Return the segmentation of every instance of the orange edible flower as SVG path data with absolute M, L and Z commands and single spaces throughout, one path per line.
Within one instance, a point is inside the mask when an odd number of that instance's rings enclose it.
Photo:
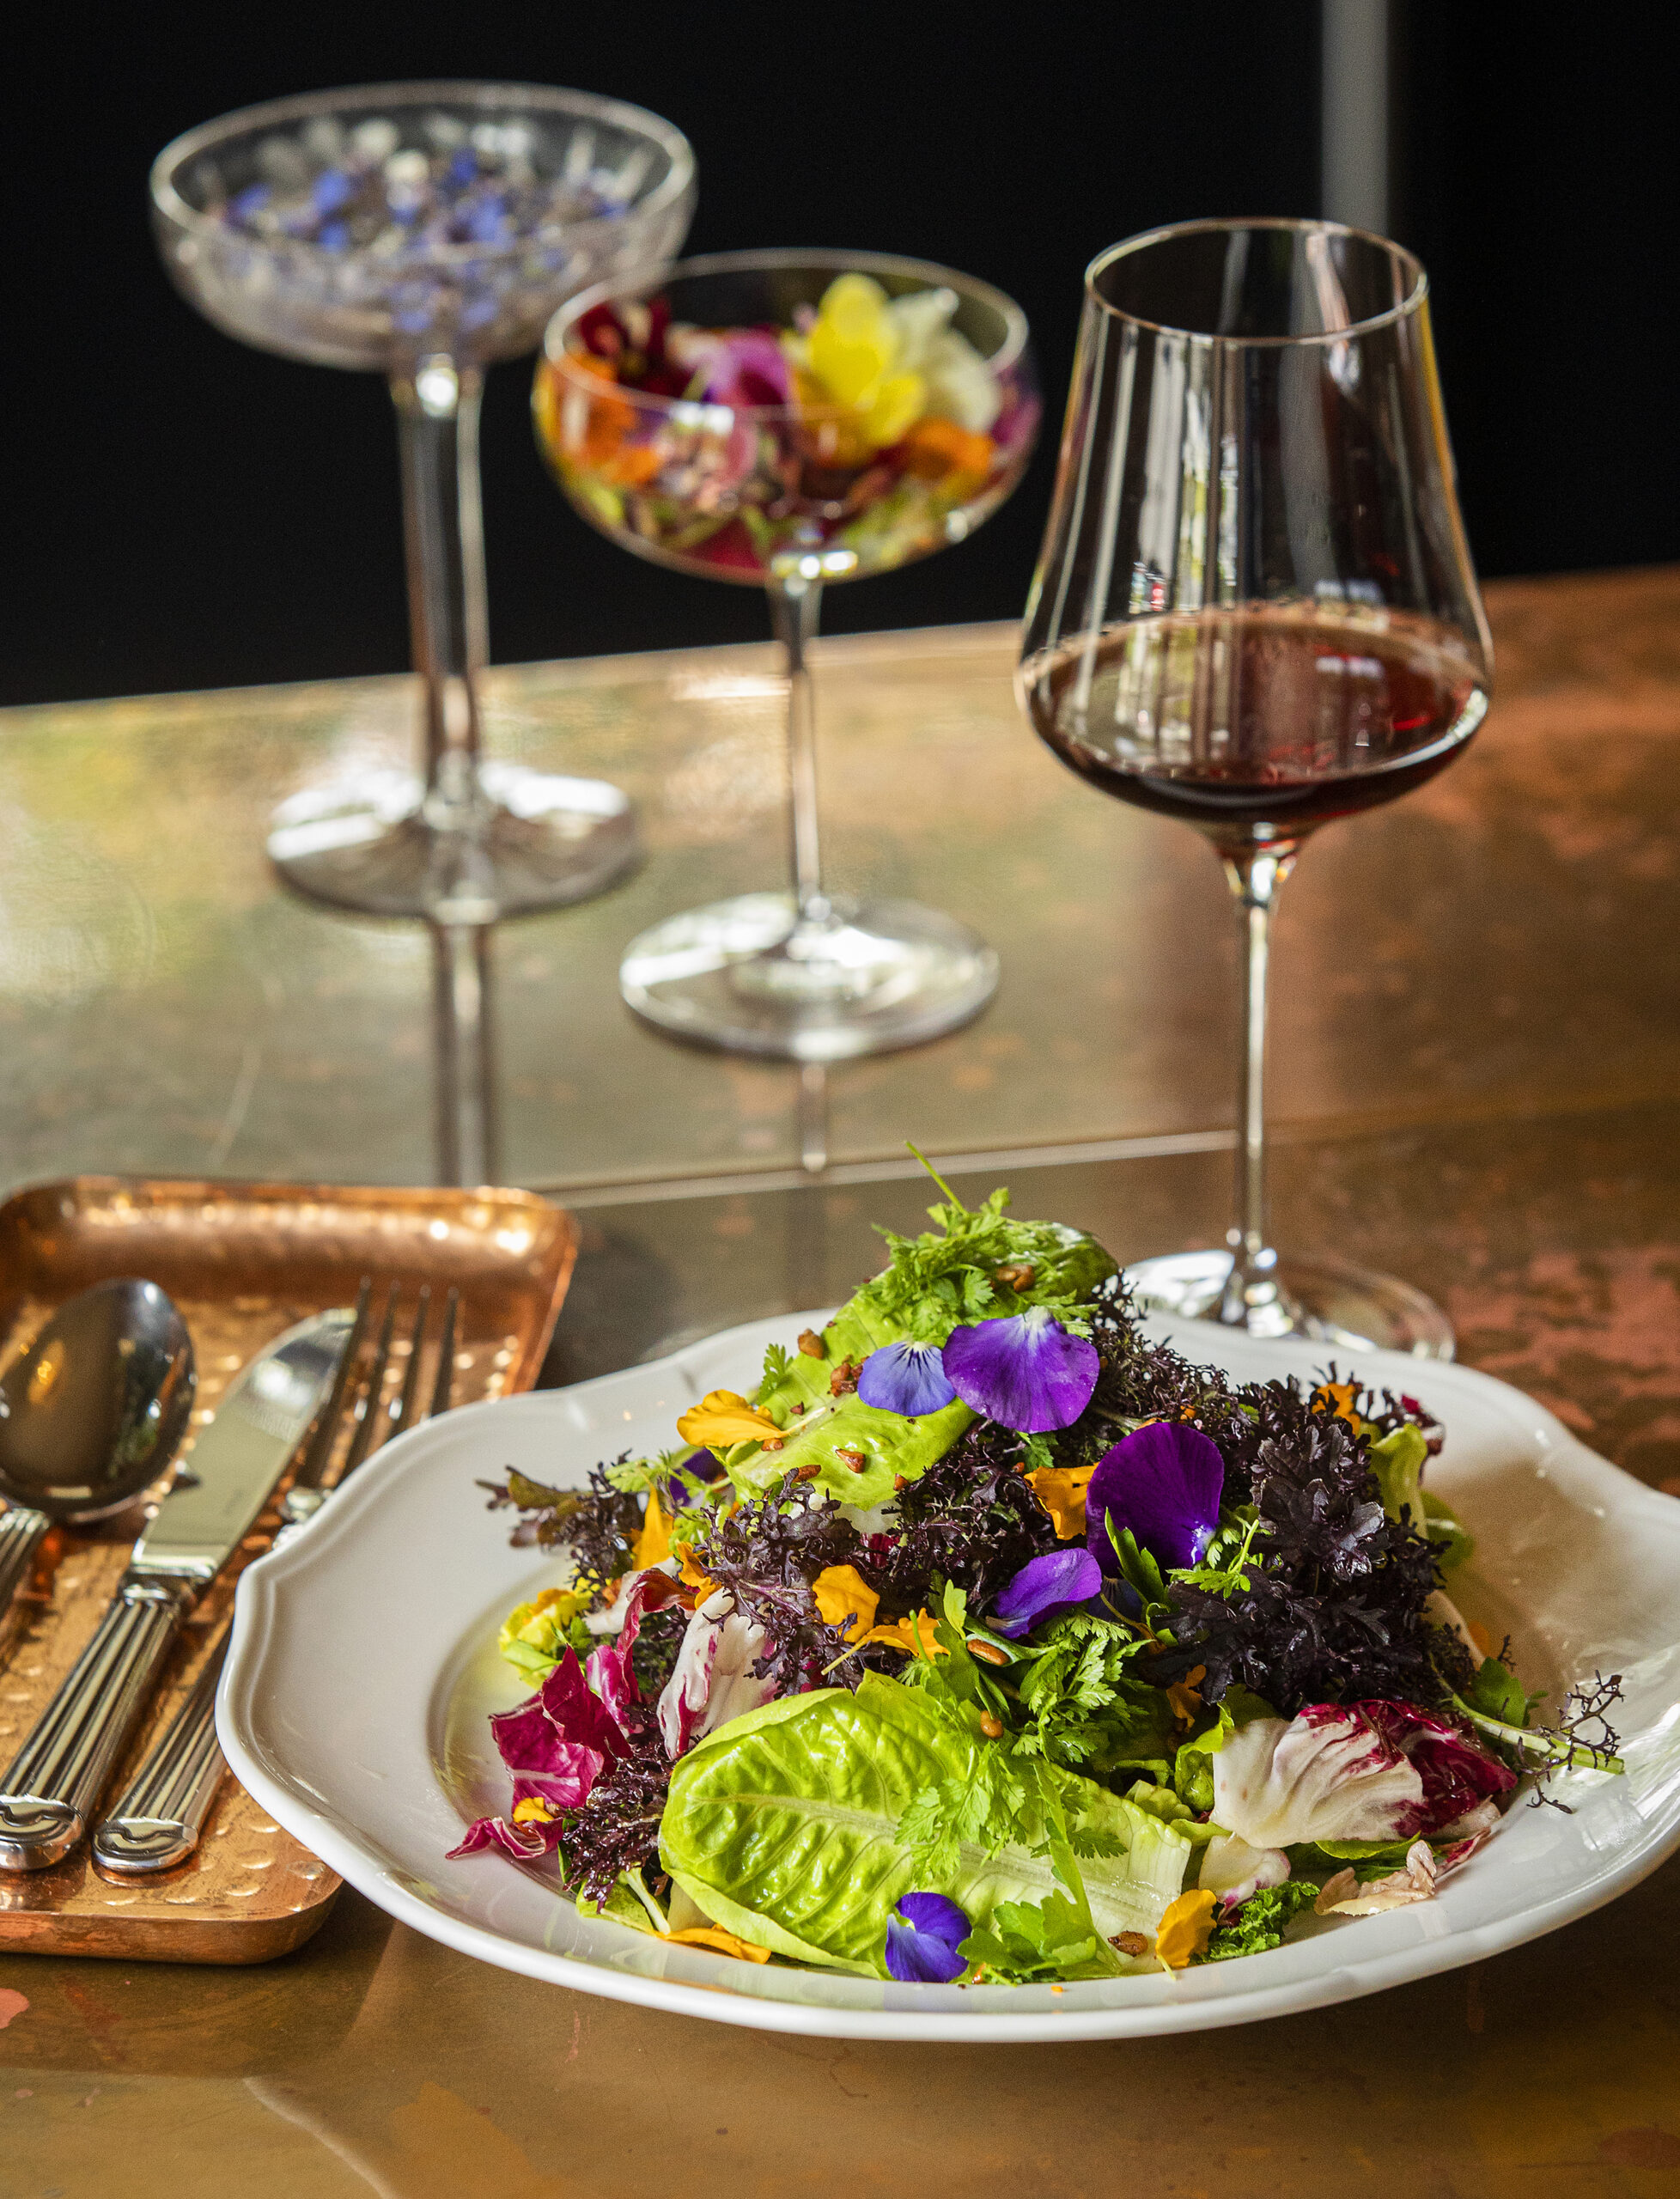
M 713 1391 L 678 1418 L 678 1431 L 685 1441 L 706 1447 L 720 1443 L 727 1448 L 744 1441 L 759 1442 L 782 1435 L 782 1431 L 770 1416 L 750 1405 L 744 1397 L 729 1390 Z
M 949 1653 L 935 1639 L 935 1622 L 924 1607 L 910 1617 L 901 1618 L 892 1625 L 875 1627 L 863 1637 L 865 1642 L 880 1642 L 910 1656 L 919 1653 L 929 1659 Z
M 1358 1382 L 1322 1384 L 1314 1392 L 1312 1400 L 1312 1408 L 1317 1410 L 1330 1410 L 1332 1417 L 1343 1419 L 1356 1428 L 1363 1424 L 1355 1407 L 1360 1388 Z
M 685 1544 L 682 1550 L 682 1559 L 679 1579 L 682 1586 L 694 1592 L 693 1601 L 697 1606 L 716 1590 L 717 1584 L 702 1571 L 695 1562 L 691 1548 Z
M 723 1953 L 758 1964 L 769 1963 L 771 1950 L 756 1946 L 719 1927 L 693 1927 L 657 1934 L 658 1938 L 669 1943 L 707 1946 Z
M 1211 1891 L 1201 1890 L 1180 1895 L 1166 1908 L 1157 1931 L 1155 1953 L 1165 1966 L 1174 1970 L 1186 1967 L 1193 1956 L 1205 1953 L 1212 1929 L 1216 1897 Z
M 1040 1468 L 1026 1476 L 1039 1502 L 1053 1520 L 1058 1538 L 1066 1541 L 1078 1538 L 1085 1533 L 1085 1509 L 1087 1489 L 1096 1465 L 1074 1469 Z
M 512 1812 L 512 1821 L 515 1824 L 532 1822 L 543 1823 L 551 1822 L 559 1813 L 547 1800 L 540 1797 L 530 1797 L 517 1802 Z
M 1194 1724 L 1202 1707 L 1202 1700 L 1198 1690 L 1198 1683 L 1206 1677 L 1206 1666 L 1198 1664 L 1189 1672 L 1184 1680 L 1170 1684 L 1164 1689 L 1178 1721 L 1187 1727 Z
M 670 1521 L 662 1507 L 658 1489 L 654 1487 L 649 1489 L 644 1520 L 632 1553 L 632 1568 L 637 1571 L 661 1564 L 671 1554 Z
M 830 1625 L 838 1627 L 843 1636 L 852 1633 L 859 1642 L 867 1638 L 876 1616 L 880 1598 L 852 1565 L 848 1564 L 824 1569 L 813 1581 L 813 1593 L 821 1617 Z
M 989 435 L 968 431 L 949 419 L 928 415 L 915 422 L 903 439 L 906 472 L 917 477 L 940 482 L 959 497 L 971 495 L 983 486 L 991 469 L 995 447 Z

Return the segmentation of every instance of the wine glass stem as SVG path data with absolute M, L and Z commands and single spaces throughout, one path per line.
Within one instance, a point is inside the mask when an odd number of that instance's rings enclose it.
M 1239 1130 L 1237 1176 L 1237 1221 L 1227 1234 L 1233 1258 L 1218 1313 L 1221 1321 L 1247 1326 L 1259 1310 L 1279 1301 L 1275 1255 L 1269 1244 L 1265 1123 L 1265 1064 L 1270 929 L 1277 897 L 1294 862 L 1294 848 L 1287 845 L 1222 855 L 1227 877 L 1241 911 L 1245 942 L 1245 973 L 1238 1112 Z
M 429 355 L 392 375 L 391 388 L 399 418 L 406 558 L 413 659 L 423 681 L 425 703 L 425 810 L 429 816 L 471 804 L 476 794 L 481 738 L 476 681 L 488 658 L 487 609 L 478 447 L 482 372 L 441 355 Z
M 784 649 L 788 686 L 788 722 L 792 872 L 800 923 L 826 925 L 833 913 L 822 882 L 813 682 L 807 652 L 819 628 L 821 583 L 796 576 L 771 581 L 768 589 L 773 627 Z

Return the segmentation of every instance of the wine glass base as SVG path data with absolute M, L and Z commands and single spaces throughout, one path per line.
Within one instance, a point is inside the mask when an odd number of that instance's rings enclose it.
M 943 914 L 904 902 L 834 903 L 827 923 L 800 922 L 790 892 L 764 892 L 741 896 L 666 919 L 634 939 L 620 967 L 620 993 L 636 1014 L 670 1035 L 727 1051 L 812 1063 L 836 1062 L 922 1043 L 970 1021 L 989 1002 L 999 982 L 997 953 L 965 927 Z
M 1279 1292 L 1235 1325 L 1262 1337 L 1298 1336 L 1347 1349 L 1384 1349 L 1446 1361 L 1454 1357 L 1455 1335 L 1445 1312 L 1412 1286 L 1329 1256 L 1298 1256 L 1279 1255 L 1275 1272 Z M 1126 1266 L 1123 1275 L 1139 1313 L 1220 1320 L 1221 1301 L 1233 1262 L 1230 1251 L 1212 1249 L 1151 1258 Z
M 491 762 L 480 770 L 474 800 L 453 805 L 423 799 L 420 781 L 402 771 L 368 769 L 324 788 L 306 789 L 279 806 L 271 819 L 266 850 L 276 871 L 300 894 L 335 909 L 382 917 L 418 917 L 450 925 L 483 925 L 503 917 L 563 907 L 600 893 L 621 878 L 640 857 L 634 807 L 628 796 L 607 783 L 542 773 L 522 767 Z

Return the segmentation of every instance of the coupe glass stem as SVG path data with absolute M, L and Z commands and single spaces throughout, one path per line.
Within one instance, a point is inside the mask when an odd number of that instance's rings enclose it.
M 800 923 L 807 925 L 827 925 L 833 912 L 822 882 L 813 681 L 807 653 L 819 625 L 821 582 L 798 576 L 773 580 L 768 589 L 774 630 L 784 648 L 788 685 L 788 722 L 792 870 Z
M 413 656 L 425 688 L 425 813 L 435 825 L 460 824 L 460 811 L 475 802 L 481 732 L 475 680 L 488 660 L 487 608 L 478 446 L 482 372 L 434 354 L 393 376 L 391 387 L 399 417 L 406 557 Z
M 1270 930 L 1276 899 L 1295 860 L 1295 850 L 1287 844 L 1222 856 L 1227 876 L 1241 912 L 1245 939 L 1245 971 L 1238 1115 L 1240 1132 L 1236 1181 L 1237 1221 L 1227 1234 L 1233 1259 L 1218 1312 L 1221 1321 L 1261 1332 L 1280 1332 L 1290 1324 L 1276 1272 L 1276 1255 L 1269 1242 L 1265 1121 L 1265 1062 Z

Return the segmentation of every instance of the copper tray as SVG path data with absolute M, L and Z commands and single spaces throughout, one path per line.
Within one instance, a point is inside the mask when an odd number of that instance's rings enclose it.
M 533 1386 L 576 1256 L 571 1218 L 537 1197 L 514 1191 L 397 1190 L 82 1177 L 27 1189 L 0 1205 L 0 1373 L 62 1301 L 94 1282 L 122 1275 L 158 1282 L 179 1304 L 193 1338 L 199 1379 L 194 1427 L 208 1419 L 233 1374 L 270 1338 L 312 1313 L 351 1302 L 364 1273 L 414 1293 L 422 1282 L 461 1293 L 453 1397 L 460 1404 Z M 0 1950 L 143 1960 L 261 1963 L 298 1946 L 323 1922 L 341 1882 L 228 1779 L 192 1863 L 153 1880 L 107 1881 L 82 1850 L 50 1872 L 0 1874 Z M 0 1767 L 9 1760 L 87 1641 L 126 1562 L 135 1528 L 50 1535 L 32 1591 L 0 1624 Z M 193 1615 L 152 1714 L 107 1792 L 119 1792 L 186 1690 L 230 1611 L 236 1571 L 266 1547 L 278 1521 L 271 1509 Z

